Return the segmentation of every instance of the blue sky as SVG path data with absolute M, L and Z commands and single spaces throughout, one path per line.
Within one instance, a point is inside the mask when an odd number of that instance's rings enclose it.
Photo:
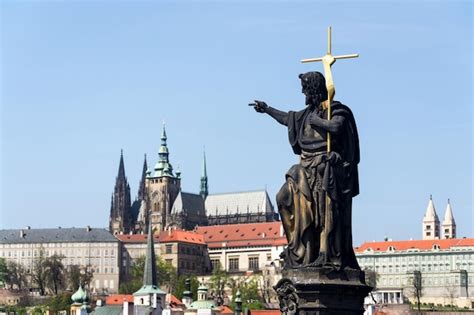
M 75 226 L 107 226 L 110 200 L 122 147 L 124 151 L 126 173 L 135 196 L 145 152 L 150 166 L 156 162 L 162 121 L 166 121 L 172 164 L 181 168 L 183 191 L 198 192 L 203 146 L 207 152 L 210 193 L 267 188 L 272 199 L 283 182 L 285 173 L 297 160 L 288 143 L 285 128 L 266 116 L 255 113 L 247 104 L 254 99 L 260 99 L 281 110 L 296 110 L 305 107 L 297 74 L 322 68 L 321 64 L 300 64 L 299 59 L 320 56 L 326 51 L 326 26 L 333 26 L 333 54 L 359 53 L 361 58 L 337 61 L 333 68 L 337 99 L 352 107 L 357 121 L 361 140 L 360 195 L 353 202 L 354 243 L 382 238 L 405 239 L 421 237 L 421 221 L 431 193 L 441 220 L 450 197 L 460 236 L 473 237 L 472 194 L 472 52 L 472 5 L 471 1 L 457 2 L 405 1 L 382 3 L 371 2 L 233 1 L 227 2 L 167 1 L 163 2 L 61 1 L 1 1 L 1 147 L 0 228 Z

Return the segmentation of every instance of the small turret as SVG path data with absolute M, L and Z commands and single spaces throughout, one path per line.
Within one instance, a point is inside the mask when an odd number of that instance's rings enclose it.
M 444 218 L 442 225 L 443 232 L 443 236 L 445 239 L 449 239 L 456 238 L 456 225 L 453 214 L 451 206 L 450 199 L 448 199 L 447 207 L 446 208 Z
M 440 239 L 440 223 L 435 208 L 434 203 L 432 199 L 432 194 L 430 197 L 426 211 L 423 220 L 423 239 L 425 240 Z

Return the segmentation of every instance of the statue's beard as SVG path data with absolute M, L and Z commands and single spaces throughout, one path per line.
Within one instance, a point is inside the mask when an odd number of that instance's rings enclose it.
M 320 95 L 306 95 L 306 105 L 309 106 L 314 106 L 316 107 L 321 104 L 320 99 Z

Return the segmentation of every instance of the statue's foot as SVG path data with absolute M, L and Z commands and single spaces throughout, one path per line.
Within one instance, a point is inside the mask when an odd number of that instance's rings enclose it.
M 319 267 L 324 266 L 327 262 L 327 256 L 325 252 L 320 252 L 319 257 L 312 263 Z

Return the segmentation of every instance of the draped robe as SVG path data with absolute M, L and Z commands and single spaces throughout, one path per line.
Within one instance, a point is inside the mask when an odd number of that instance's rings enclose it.
M 337 134 L 332 134 L 332 152 L 327 153 L 326 131 L 309 124 L 308 117 L 315 109 L 309 106 L 300 112 L 288 112 L 288 129 L 289 141 L 295 154 L 300 155 L 300 163 L 291 167 L 286 176 L 286 181 L 277 195 L 277 203 L 288 242 L 288 245 L 284 253 L 286 266 L 294 268 L 306 266 L 331 266 L 339 270 L 347 267 L 355 269 L 360 269 L 357 263 L 352 246 L 352 230 L 351 226 L 352 198 L 359 193 L 358 176 L 357 166 L 360 158 L 358 134 L 354 118 L 350 108 L 334 100 L 332 104 L 332 117 L 341 116 L 345 119 L 341 128 Z M 323 253 L 320 249 L 322 242 L 327 241 L 327 250 Z M 318 115 L 322 118 L 328 117 L 326 111 L 319 111 Z M 326 212 L 326 197 L 331 199 Z M 313 134 L 308 133 L 309 128 L 314 129 Z

